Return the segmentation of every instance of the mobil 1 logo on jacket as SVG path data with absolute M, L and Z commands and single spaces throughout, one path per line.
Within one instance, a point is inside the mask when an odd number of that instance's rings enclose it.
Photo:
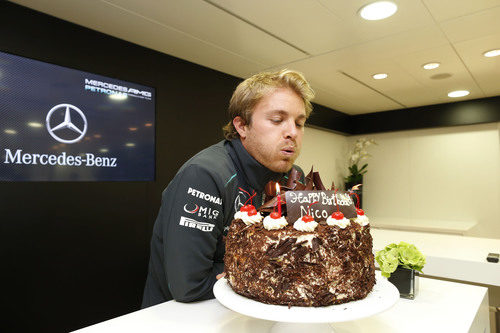
M 193 215 L 191 216 L 201 217 L 201 218 L 210 220 L 215 219 L 219 216 L 219 211 L 211 207 L 203 206 L 205 205 L 200 205 L 193 203 L 188 203 L 183 206 L 184 212 Z

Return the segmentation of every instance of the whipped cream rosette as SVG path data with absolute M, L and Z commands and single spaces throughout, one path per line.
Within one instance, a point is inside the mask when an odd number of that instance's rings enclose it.
M 296 230 L 307 232 L 311 232 L 315 230 L 318 225 L 318 223 L 313 220 L 307 222 L 303 220 L 307 215 L 297 220 L 293 225 Z
M 239 219 L 241 220 L 247 225 L 258 223 L 262 221 L 263 217 L 255 208 L 255 207 L 251 205 L 247 205 L 240 208 L 240 211 L 236 212 L 234 216 L 234 219 Z
M 369 220 L 367 216 L 363 214 L 364 215 L 360 215 L 358 214 L 354 221 L 362 226 L 367 226 L 369 224 Z
M 241 207 L 239 211 L 235 213 L 234 218 L 235 219 L 239 219 L 241 220 L 247 225 L 255 224 L 261 222 L 263 218 L 259 211 L 258 213 L 256 209 L 252 204 L 252 202 L 253 197 L 255 197 L 256 193 L 252 195 L 251 195 L 246 191 L 240 188 L 240 189 L 249 195 L 250 195 L 250 198 L 246 201 L 244 206 Z M 251 202 L 250 204 L 245 204 L 249 201 Z
M 300 218 L 294 223 L 294 227 L 295 229 L 300 231 L 311 232 L 315 230 L 318 225 L 318 224 L 310 214 L 310 210 L 311 206 L 318 203 L 318 201 L 316 201 L 310 204 L 309 205 L 308 210 L 308 214 Z
M 339 206 L 337 202 L 337 189 L 335 189 L 334 201 L 337 208 L 337 211 L 332 213 L 331 216 L 328 217 L 326 221 L 328 225 L 333 226 L 338 226 L 342 229 L 345 229 L 350 223 L 350 222 L 344 215 L 340 210 Z
M 263 224 L 265 229 L 270 230 L 276 230 L 281 229 L 288 225 L 288 223 L 283 215 L 276 218 L 270 216 L 273 214 L 270 215 L 264 218 Z
M 341 229 L 345 229 L 349 224 L 350 226 L 350 220 L 344 217 L 340 218 L 342 219 L 337 219 L 330 216 L 329 216 L 326 221 L 327 224 L 331 226 L 337 226 L 341 228 Z

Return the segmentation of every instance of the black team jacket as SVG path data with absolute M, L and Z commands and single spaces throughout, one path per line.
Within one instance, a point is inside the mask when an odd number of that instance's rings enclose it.
M 252 204 L 258 208 L 262 203 L 265 184 L 271 180 L 279 180 L 284 174 L 273 172 L 263 166 L 248 153 L 239 139 L 222 141 L 201 151 L 184 164 L 162 194 L 162 202 L 153 230 L 149 268 L 142 303 L 143 308 L 173 299 L 183 303 L 214 298 L 212 288 L 216 281 L 216 275 L 224 271 L 223 257 L 225 252 L 225 245 L 223 240 L 235 213 L 249 197 L 242 189 L 250 193 L 257 192 Z

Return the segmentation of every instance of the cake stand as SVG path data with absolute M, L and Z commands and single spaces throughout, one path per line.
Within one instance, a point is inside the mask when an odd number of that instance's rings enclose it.
M 377 271 L 376 274 L 376 282 L 374 288 L 364 299 L 341 304 L 324 307 L 303 307 L 293 306 L 289 309 L 288 306 L 266 304 L 249 299 L 234 292 L 225 278 L 218 280 L 214 286 L 213 292 L 218 301 L 227 308 L 244 315 L 252 317 L 277 322 L 271 327 L 271 332 L 334 332 L 333 327 L 329 324 L 337 322 L 351 321 L 369 317 L 382 312 L 392 307 L 398 300 L 400 296 L 398 289 Z

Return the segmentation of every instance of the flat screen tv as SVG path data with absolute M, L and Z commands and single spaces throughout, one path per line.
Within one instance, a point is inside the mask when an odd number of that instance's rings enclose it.
M 155 89 L 146 86 L 0 52 L 0 181 L 153 181 L 155 174 Z

